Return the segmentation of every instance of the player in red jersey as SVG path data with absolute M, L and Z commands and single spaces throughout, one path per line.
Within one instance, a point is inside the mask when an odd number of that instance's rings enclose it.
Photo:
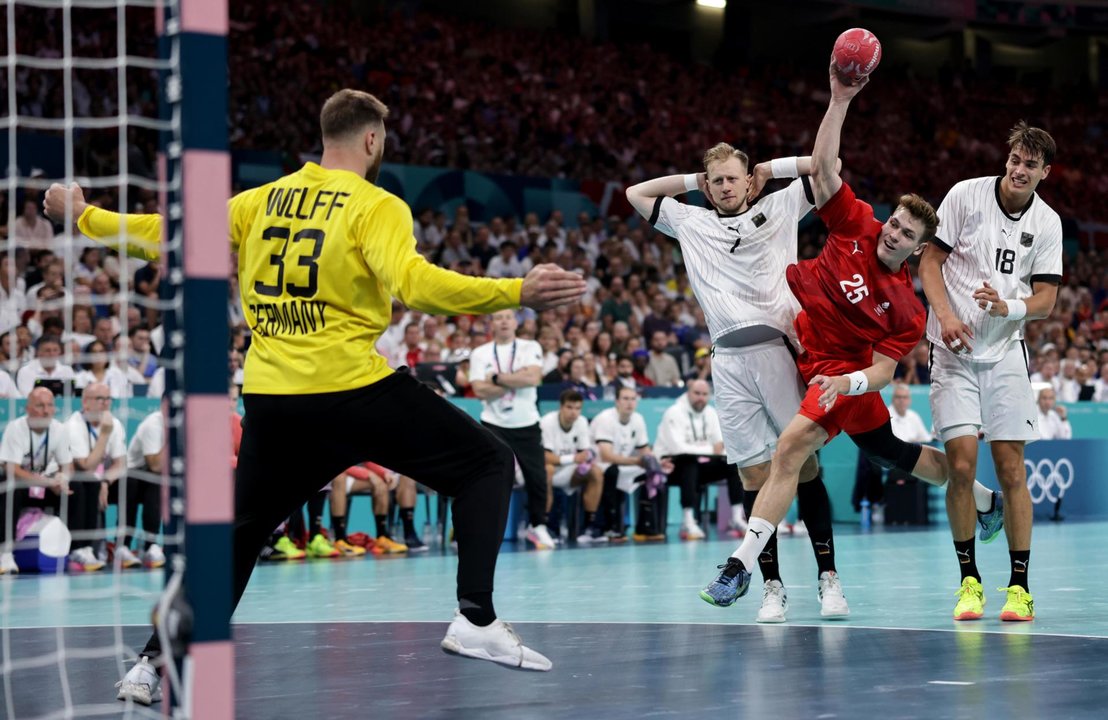
M 810 179 L 818 214 L 828 227 L 829 237 L 819 257 L 787 267 L 788 284 L 802 307 L 795 324 L 803 350 L 797 364 L 809 388 L 798 413 L 780 436 L 767 482 L 757 498 L 744 542 L 722 566 L 718 578 L 700 593 L 705 602 L 727 607 L 747 591 L 750 569 L 796 495 L 799 472 L 804 460 L 840 432 L 846 432 L 876 463 L 905 470 L 932 484 L 944 486 L 948 470 L 945 456 L 939 450 L 901 441 L 892 433 L 889 412 L 877 391 L 892 381 L 897 361 L 915 347 L 924 333 L 926 312 L 914 293 L 906 259 L 920 252 L 939 226 L 933 207 L 918 195 L 904 195 L 886 223 L 877 222 L 870 205 L 856 198 L 852 189 L 839 177 L 836 168 L 842 126 L 850 101 L 869 80 L 846 86 L 832 70 L 830 77 L 832 99 L 815 139 Z M 819 594 L 842 592 L 836 575 L 820 579 Z

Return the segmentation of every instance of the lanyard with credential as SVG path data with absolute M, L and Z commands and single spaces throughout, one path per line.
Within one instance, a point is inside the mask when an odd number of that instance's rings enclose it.
M 33 473 L 41 473 L 45 472 L 48 462 L 48 457 L 49 427 L 46 431 L 44 438 L 37 451 L 34 446 L 33 431 L 29 428 L 31 466 L 29 470 Z M 36 458 L 40 450 L 43 456 L 42 467 L 38 469 L 35 468 Z
M 516 349 L 517 341 L 513 340 L 510 359 L 507 372 L 510 373 L 514 371 L 514 361 L 516 354 Z M 496 343 L 493 343 L 494 362 L 496 366 L 496 373 L 499 374 L 503 372 L 499 361 Z
M 500 399 L 501 407 L 504 412 L 511 412 L 515 394 L 514 390 L 508 390 Z M 510 358 L 507 372 L 510 373 L 514 371 L 514 362 L 516 354 L 517 340 L 513 340 L 512 345 Z M 494 341 L 493 346 L 494 361 L 496 368 L 496 373 L 500 374 L 502 370 L 499 360 L 497 348 L 497 344 Z
M 690 429 L 692 433 L 692 438 L 694 442 L 706 442 L 708 438 L 707 437 L 706 417 L 701 416 L 701 433 L 698 433 L 696 427 L 695 413 L 689 412 L 690 425 Z

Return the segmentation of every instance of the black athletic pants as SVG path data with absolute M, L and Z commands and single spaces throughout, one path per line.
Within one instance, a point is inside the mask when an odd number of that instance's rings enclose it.
M 138 519 L 139 506 L 142 505 L 142 528 L 144 532 L 144 549 L 157 542 L 161 527 L 162 515 L 162 485 L 158 482 L 151 482 L 134 477 L 128 477 L 111 484 L 109 490 L 109 504 L 117 504 L 119 519 L 125 523 L 125 530 L 117 536 L 116 542 L 131 548 Z M 120 483 L 126 483 L 124 498 L 120 498 Z M 142 471 L 149 473 L 149 469 Z
M 504 428 L 484 422 L 482 424 L 504 441 L 513 452 L 523 474 L 528 503 L 529 523 L 533 526 L 546 524 L 547 516 L 546 508 L 548 487 L 545 466 L 545 452 L 543 447 L 541 430 L 538 424 L 522 428 Z
M 370 460 L 409 477 L 453 499 L 453 520 L 458 548 L 457 596 L 492 591 L 496 562 L 506 522 L 515 468 L 510 448 L 459 409 L 402 369 L 371 385 L 350 391 L 307 395 L 244 395 L 243 433 L 235 480 L 234 555 L 234 606 L 240 601 L 260 551 L 277 525 L 347 467 Z M 142 653 L 149 656 L 161 652 L 155 635 Z
M 682 508 L 698 508 L 702 486 L 726 480 L 728 484 L 728 494 L 733 504 L 742 503 L 742 485 L 736 465 L 727 463 L 725 458 L 717 456 L 709 456 L 702 462 L 705 456 L 687 455 L 679 455 L 671 457 L 675 470 L 669 475 L 667 484 L 680 486 L 680 499 Z

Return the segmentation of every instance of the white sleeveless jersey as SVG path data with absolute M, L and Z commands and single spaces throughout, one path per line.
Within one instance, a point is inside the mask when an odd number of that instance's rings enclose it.
M 1023 338 L 1023 321 L 990 316 L 978 306 L 972 295 L 987 282 L 1005 299 L 1025 299 L 1032 294 L 1032 284 L 1036 282 L 1060 283 L 1062 278 L 1062 232 L 1060 218 L 1036 193 L 1018 216 L 1009 215 L 1000 204 L 1000 177 L 984 177 L 960 182 L 953 186 L 938 209 L 940 224 L 935 243 L 949 253 L 942 270 L 945 287 L 955 314 L 972 329 L 972 361 L 993 362 L 1003 358 L 1009 345 Z M 933 311 L 929 311 L 926 334 L 931 343 L 942 344 L 941 326 Z
M 739 215 L 725 216 L 712 209 L 683 204 L 672 198 L 662 197 L 656 201 L 650 220 L 657 230 L 678 240 L 691 286 L 702 309 L 713 341 L 736 329 L 764 324 L 780 331 L 795 343 L 793 323 L 799 307 L 786 282 L 785 273 L 787 266 L 797 261 L 798 220 L 814 207 L 807 178 L 800 178 L 782 190 L 764 196 Z

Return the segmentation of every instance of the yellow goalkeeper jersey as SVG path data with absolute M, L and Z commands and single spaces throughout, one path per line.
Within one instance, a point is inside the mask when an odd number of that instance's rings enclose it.
M 519 305 L 522 280 L 516 279 L 472 278 L 434 266 L 416 252 L 411 211 L 402 200 L 346 170 L 329 170 L 310 162 L 297 172 L 233 197 L 228 204 L 231 246 L 239 255 L 238 279 L 243 310 L 253 335 L 246 361 L 244 393 L 299 394 L 341 391 L 367 386 L 392 372 L 374 345 L 389 323 L 393 296 L 412 308 L 433 314 L 482 314 Z M 89 206 L 77 221 L 83 233 L 136 257 L 157 260 L 162 217 L 155 215 L 121 215 Z

